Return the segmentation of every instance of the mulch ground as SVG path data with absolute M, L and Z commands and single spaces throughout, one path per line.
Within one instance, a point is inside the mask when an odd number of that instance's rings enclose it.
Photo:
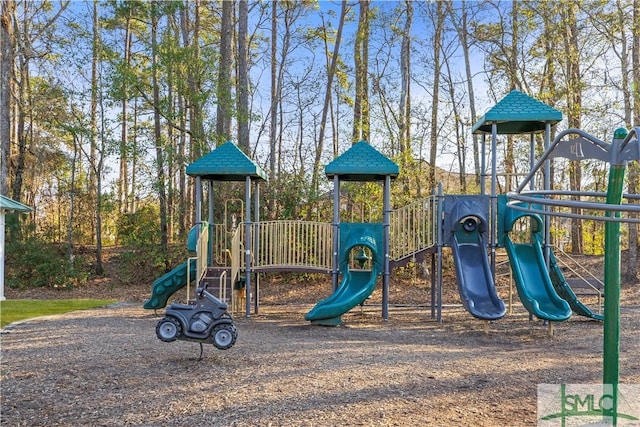
M 148 296 L 149 286 L 125 287 L 101 283 L 69 291 L 48 290 L 35 295 L 43 298 L 48 292 L 59 297 L 106 297 L 123 301 L 110 307 L 64 314 L 11 325 L 1 332 L 1 424 L 9 426 L 196 426 L 403 426 L 407 425 L 468 426 L 536 426 L 537 384 L 601 383 L 603 324 L 575 316 L 555 326 L 553 337 L 541 321 L 531 321 L 515 296 L 512 313 L 484 329 L 484 323 L 474 319 L 458 305 L 454 283 L 445 283 L 446 306 L 441 324 L 430 317 L 428 286 L 420 279 L 392 283 L 390 320 L 382 321 L 378 289 L 365 307 L 357 307 L 343 317 L 344 327 L 313 327 L 303 317 L 318 299 L 330 293 L 330 279 L 319 280 L 286 281 L 280 277 L 263 283 L 260 311 L 249 318 L 239 314 L 234 317 L 239 337 L 234 347 L 223 352 L 207 345 L 200 360 L 198 343 L 184 342 L 163 343 L 155 337 L 155 325 L 163 313 L 143 310 L 140 303 Z M 621 312 L 620 383 L 640 384 L 640 292 L 636 286 L 624 290 Z M 33 297 L 28 291 L 7 290 L 8 298 Z M 501 296 L 507 299 L 506 288 L 500 287 Z
M 302 317 L 311 306 L 266 306 L 252 318 L 236 317 L 239 339 L 234 347 L 224 352 L 207 345 L 200 361 L 198 344 L 186 342 L 163 343 L 155 337 L 154 326 L 159 317 L 134 305 L 127 304 L 34 320 L 5 329 L 2 336 L 2 425 L 116 425 L 185 426 L 189 425 L 252 426 L 260 425 L 321 426 L 361 425 L 372 426 L 403 425 L 536 425 L 536 386 L 542 383 L 600 383 L 602 371 L 602 327 L 597 323 L 576 318 L 556 326 L 554 338 L 540 322 L 531 322 L 522 310 L 490 325 L 488 334 L 483 333 L 483 325 L 459 309 L 446 310 L 443 323 L 433 322 L 424 310 L 394 309 L 389 322 L 381 322 L 378 307 L 366 307 L 345 316 L 346 326 L 334 328 L 310 326 Z M 640 384 L 640 368 L 637 363 L 640 310 L 623 309 L 620 382 Z

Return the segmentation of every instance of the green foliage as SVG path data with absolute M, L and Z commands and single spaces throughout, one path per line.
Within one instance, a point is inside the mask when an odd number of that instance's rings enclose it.
M 118 255 L 118 259 L 115 261 L 119 266 L 118 270 L 114 272 L 116 279 L 122 283 L 129 284 L 143 282 L 151 282 L 157 277 L 161 276 L 165 271 L 164 255 L 162 249 L 159 244 L 151 245 L 141 246 L 133 250 L 123 252 Z
M 160 237 L 159 210 L 157 206 L 147 205 L 141 207 L 134 213 L 122 215 L 117 222 L 117 241 L 122 245 L 136 247 L 141 247 L 160 242 Z
M 88 300 L 81 299 L 77 300 L 18 300 L 4 301 L 0 302 L 0 327 L 4 327 L 8 324 L 18 321 L 32 318 L 94 308 L 104 306 L 116 302 L 115 300 Z
M 27 240 L 7 243 L 6 261 L 7 266 L 6 277 L 8 286 L 16 288 L 37 287 L 72 288 L 76 286 L 85 284 L 88 280 L 91 267 L 90 263 L 86 257 L 81 255 L 74 256 L 71 262 L 69 261 L 64 247 L 60 245 L 45 242 L 37 238 L 32 238 Z

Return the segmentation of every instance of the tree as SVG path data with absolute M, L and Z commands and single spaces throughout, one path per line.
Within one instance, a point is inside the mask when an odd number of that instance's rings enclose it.
M 369 10 L 370 0 L 359 0 L 360 9 L 359 18 L 354 49 L 355 75 L 355 92 L 354 109 L 353 132 L 352 141 L 355 143 L 361 140 L 369 141 L 370 124 L 369 111 L 368 86 L 368 67 L 369 59 L 368 55 L 369 37 Z
M 96 274 L 102 275 L 104 271 L 102 260 L 102 177 L 104 158 L 104 132 L 98 132 L 98 107 L 101 97 L 99 94 L 98 63 L 100 59 L 100 25 L 98 15 L 98 2 L 93 2 L 93 25 L 91 81 L 91 120 L 90 124 L 91 132 L 91 136 L 90 140 L 91 144 L 89 161 L 91 170 L 89 182 L 94 191 L 93 196 L 95 199 L 95 223 L 94 227 L 95 231 L 96 245 Z M 102 148 L 99 149 L 98 144 L 99 135 L 102 142 Z M 103 124 L 104 117 L 100 120 Z
M 277 160 L 276 155 L 277 151 L 276 147 L 277 143 L 278 93 L 277 53 L 278 39 L 278 2 L 274 0 L 271 3 L 272 10 L 271 17 L 271 69 L 271 96 L 270 100 L 271 104 L 269 115 L 270 115 L 269 142 L 270 149 L 269 164 L 269 170 L 272 177 L 275 177 L 276 165 Z M 286 49 L 283 46 L 283 56 Z M 274 211 L 273 205 L 271 211 Z
M 411 71 L 411 34 L 413 22 L 413 5 L 411 0 L 404 1 L 406 17 L 402 36 L 400 58 L 401 82 L 399 114 L 399 143 L 400 151 L 409 156 L 411 155 L 411 80 L 412 76 Z M 403 156 L 403 159 L 407 157 Z
M 324 144 L 324 140 L 327 116 L 328 116 L 331 97 L 331 88 L 333 83 L 333 79 L 336 72 L 340 45 L 342 37 L 342 32 L 346 16 L 348 9 L 347 2 L 342 2 L 341 10 L 334 48 L 333 54 L 331 58 L 331 64 L 327 72 L 327 81 L 319 133 L 315 153 L 315 158 L 313 166 L 313 170 L 311 180 L 311 190 L 312 194 L 317 195 L 320 164 Z
M 567 2 L 562 9 L 561 14 L 564 26 L 562 33 L 563 37 L 565 56 L 566 95 L 568 123 L 569 128 L 581 128 L 582 103 L 582 88 L 583 84 L 580 69 L 580 54 L 579 37 L 577 21 L 577 3 Z M 582 220 L 571 218 L 571 243 L 572 253 L 582 253 Z M 570 161 L 569 171 L 570 190 L 574 192 L 580 191 L 582 178 L 582 167 L 580 161 Z M 573 214 L 580 214 L 580 209 L 572 208 Z
M 163 254 L 165 269 L 169 271 L 168 245 L 167 197 L 165 187 L 166 185 L 164 165 L 164 148 L 161 124 L 160 109 L 160 95 L 159 76 L 160 68 L 158 54 L 158 28 L 160 16 L 160 9 L 158 1 L 154 0 L 151 4 L 151 20 L 150 24 L 151 36 L 151 46 L 152 52 L 151 61 L 153 104 L 153 134 L 156 150 L 156 162 L 157 180 L 155 184 L 156 190 L 158 194 L 158 198 L 160 213 L 161 248 Z
M 444 11 L 444 2 L 437 2 L 435 14 L 433 18 L 435 30 L 433 40 L 433 53 L 434 57 L 433 62 L 434 71 L 433 82 L 433 94 L 431 104 L 431 115 L 430 144 L 430 150 L 429 161 L 430 165 L 429 172 L 429 188 L 435 188 L 437 184 L 435 175 L 438 144 L 438 114 L 439 102 L 440 80 L 441 66 L 440 55 L 442 51 L 442 36 L 445 16 Z
M 238 58 L 237 62 L 238 66 L 238 98 L 237 102 L 238 118 L 238 145 L 245 153 L 250 154 L 249 127 L 249 78 L 248 55 L 248 0 L 239 0 L 238 5 Z
M 630 113 L 624 115 L 630 119 L 626 121 L 627 126 L 635 125 L 640 127 L 640 0 L 633 0 L 632 39 L 631 78 L 632 82 L 631 87 L 630 101 L 632 101 L 633 108 L 630 112 L 626 105 L 631 103 L 625 101 L 625 111 Z M 634 223 L 629 223 L 628 260 L 624 278 L 627 283 L 636 283 L 638 279 L 637 263 L 638 235 L 638 226 Z M 629 165 L 628 190 L 632 194 L 636 194 L 640 185 L 640 166 L 637 161 Z M 618 10 L 622 12 L 620 2 L 618 2 Z M 621 12 L 619 17 L 623 18 L 627 15 Z M 638 217 L 634 213 L 631 217 Z M 623 69 L 623 74 L 628 70 Z
M 12 120 L 11 113 L 13 110 L 13 88 L 15 84 L 14 71 L 15 64 L 14 51 L 16 43 L 14 25 L 15 0 L 9 0 L 1 2 L 0 9 L 0 60 L 0 148 L 0 194 L 7 195 L 8 160 L 10 157 L 10 149 L 12 138 Z
M 464 59 L 465 73 L 471 124 L 475 124 L 477 120 L 476 104 L 470 54 L 471 42 L 470 44 L 468 31 L 469 23 L 469 2 L 462 0 L 460 8 L 459 17 L 453 8 L 451 3 L 448 3 L 450 20 L 454 26 L 458 36 Z M 479 144 L 477 135 L 473 133 L 472 141 L 474 172 L 476 179 L 476 184 L 480 185 L 481 176 L 479 154 Z
M 224 142 L 231 138 L 232 101 L 231 81 L 232 55 L 233 9 L 234 2 L 230 1 L 222 1 L 222 13 L 220 35 L 220 60 L 218 66 L 217 97 L 216 120 L 216 131 L 218 144 Z
M 22 201 L 22 191 L 23 181 L 26 164 L 26 159 L 30 137 L 34 134 L 30 133 L 33 118 L 31 114 L 31 101 L 30 68 L 31 60 L 44 54 L 44 52 L 38 52 L 35 47 L 36 43 L 49 36 L 56 21 L 69 5 L 71 0 L 60 3 L 59 7 L 52 16 L 48 15 L 49 7 L 45 4 L 32 4 L 26 1 L 22 4 L 24 16 L 21 27 L 17 32 L 17 43 L 21 48 L 18 64 L 19 74 L 18 86 L 17 133 L 16 138 L 18 150 L 15 162 L 16 166 L 13 174 L 12 199 Z M 44 14 L 43 20 L 36 29 L 32 28 L 32 18 L 37 14 Z

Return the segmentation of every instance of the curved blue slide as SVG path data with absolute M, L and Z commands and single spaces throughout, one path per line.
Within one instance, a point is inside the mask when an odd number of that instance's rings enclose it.
M 453 236 L 451 243 L 459 291 L 463 305 L 468 312 L 477 318 L 485 320 L 496 320 L 505 316 L 506 308 L 504 303 L 497 294 L 486 250 L 486 245 L 481 234 L 475 233 L 475 239 L 466 239 L 461 243 L 457 236 Z
M 513 243 L 507 234 L 504 239 L 513 275 L 521 302 L 530 313 L 541 319 L 552 321 L 563 321 L 569 319 L 572 313 L 571 307 L 564 299 L 560 298 L 553 287 L 543 254 L 541 239 L 538 235 L 533 233 L 533 243 Z
M 341 316 L 367 299 L 372 293 L 375 288 L 378 274 L 380 268 L 377 253 L 377 244 L 375 238 L 367 233 L 366 227 L 348 235 L 339 260 L 340 270 L 343 276 L 341 283 L 335 292 L 327 298 L 317 303 L 315 307 L 305 315 L 305 319 L 317 325 L 335 326 L 342 323 Z M 350 250 L 358 246 L 365 246 L 371 250 L 371 270 L 352 270 L 348 267 Z

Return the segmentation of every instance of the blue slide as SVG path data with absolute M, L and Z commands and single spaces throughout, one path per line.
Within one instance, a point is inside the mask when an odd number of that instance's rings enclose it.
M 336 291 L 329 297 L 317 303 L 315 307 L 305 315 L 305 320 L 311 321 L 312 324 L 334 326 L 342 323 L 341 316 L 356 306 L 364 302 L 374 291 L 380 267 L 376 239 L 367 226 L 363 225 L 349 233 L 342 248 L 339 262 L 342 280 Z M 371 254 L 371 270 L 350 270 L 349 265 L 349 256 L 351 249 L 358 246 L 370 248 Z
M 467 239 L 461 243 L 455 234 L 451 242 L 459 292 L 463 305 L 468 312 L 477 318 L 485 320 L 496 320 L 505 316 L 506 308 L 504 303 L 497 294 L 487 255 L 485 242 L 480 232 L 471 234 L 475 239 Z
M 558 296 L 551 281 L 542 250 L 541 238 L 537 233 L 533 233 L 533 243 L 513 243 L 507 234 L 504 240 L 515 282 L 521 302 L 530 313 L 541 319 L 552 321 L 563 321 L 569 319 L 572 313 L 571 308 L 567 302 Z
M 184 262 L 176 267 L 172 270 L 154 281 L 152 287 L 152 296 L 145 302 L 143 307 L 146 309 L 160 309 L 166 306 L 168 298 L 174 293 L 185 286 L 187 283 L 187 262 Z M 193 282 L 196 276 L 196 268 L 197 264 L 195 259 L 190 259 L 190 278 Z

